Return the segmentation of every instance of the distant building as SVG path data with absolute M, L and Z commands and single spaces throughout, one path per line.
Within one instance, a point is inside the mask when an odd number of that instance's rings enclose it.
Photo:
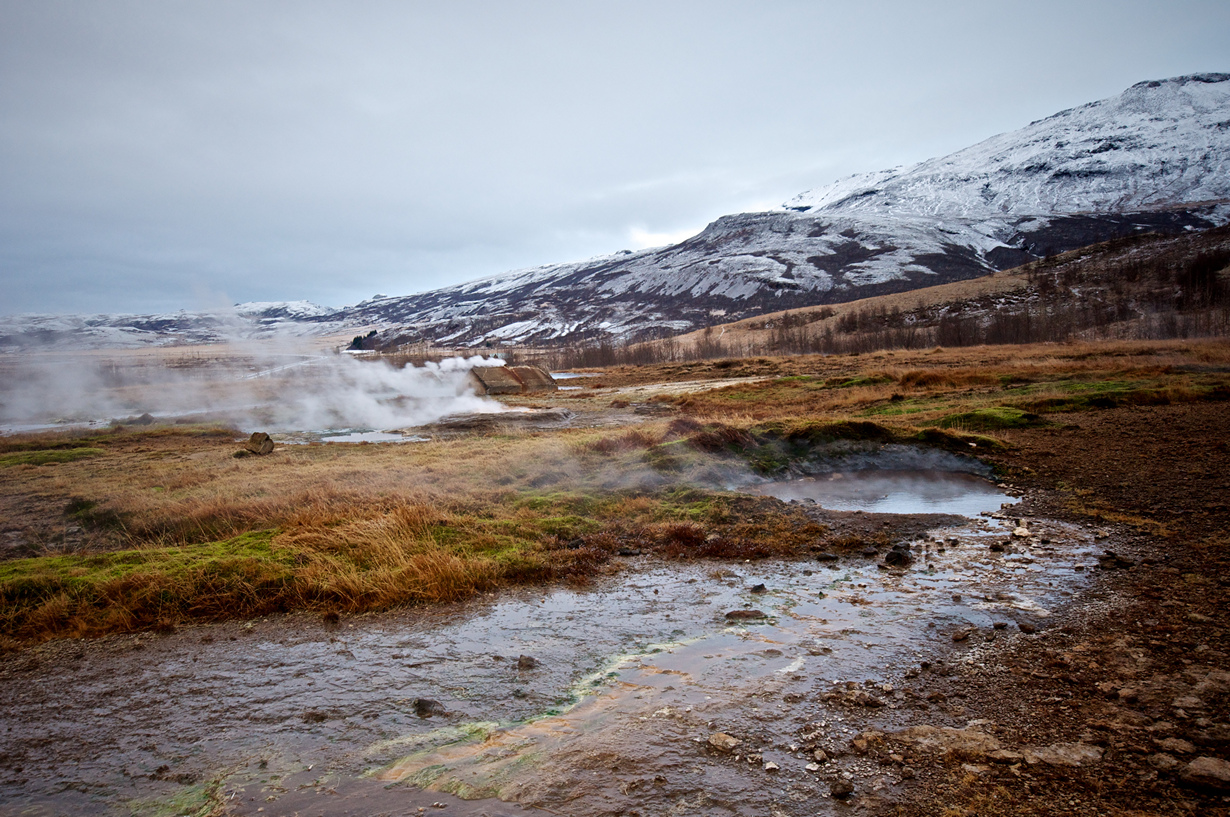
M 538 366 L 492 366 L 471 368 L 470 376 L 479 394 L 498 395 L 555 392 L 559 387 L 548 372 Z

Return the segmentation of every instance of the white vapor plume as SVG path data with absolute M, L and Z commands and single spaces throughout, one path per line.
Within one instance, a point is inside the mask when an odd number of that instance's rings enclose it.
M 473 367 L 504 365 L 502 360 L 477 356 L 399 368 L 382 360 L 366 361 L 344 354 L 296 351 L 285 348 L 252 346 L 224 351 L 204 346 L 146 353 L 9 355 L 0 361 L 0 431 L 67 423 L 99 423 L 148 413 L 158 418 L 197 418 L 229 422 L 241 428 L 284 432 L 358 428 L 393 429 L 427 424 L 453 414 L 504 411 L 502 404 L 475 394 L 469 373 Z

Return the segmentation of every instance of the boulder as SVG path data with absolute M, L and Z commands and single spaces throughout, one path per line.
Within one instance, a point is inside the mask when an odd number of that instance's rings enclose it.
M 270 454 L 274 449 L 274 442 L 268 434 L 263 432 L 254 432 L 249 439 L 244 445 L 244 449 L 250 453 L 262 456 Z

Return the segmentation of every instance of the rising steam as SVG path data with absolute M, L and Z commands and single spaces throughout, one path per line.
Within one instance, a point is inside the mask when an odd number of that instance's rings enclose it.
M 365 361 L 343 354 L 307 352 L 269 347 L 220 353 L 206 346 L 170 353 L 166 350 L 113 355 L 53 354 L 6 357 L 0 364 L 4 385 L 0 395 L 0 431 L 65 423 L 103 423 L 148 413 L 159 419 L 193 419 L 226 421 L 239 427 L 288 432 L 351 428 L 394 429 L 430 423 L 452 414 L 503 411 L 500 403 L 475 395 L 468 372 L 476 366 L 504 365 L 502 360 L 481 357 L 457 358 L 415 366 L 398 367 L 383 361 Z

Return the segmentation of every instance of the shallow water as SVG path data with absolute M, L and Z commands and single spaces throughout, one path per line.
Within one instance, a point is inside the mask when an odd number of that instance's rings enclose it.
M 971 517 L 999 510 L 1003 504 L 1018 501 L 1007 496 L 990 481 L 974 474 L 940 470 L 889 470 L 867 469 L 833 473 L 758 484 L 746 490 L 788 501 L 811 501 L 829 510 L 903 514 L 952 514 Z
M 1075 566 L 1094 563 L 1092 537 L 1080 528 L 1030 519 L 1033 537 L 997 554 L 986 546 L 1008 535 L 1003 522 L 982 519 L 913 542 L 914 564 L 891 570 L 862 555 L 837 562 L 675 563 L 630 559 L 629 571 L 583 591 L 564 588 L 512 592 L 443 611 L 364 616 L 332 626 L 304 616 L 191 628 L 166 637 L 140 636 L 46 647 L 0 669 L 5 690 L 0 814 L 147 812 L 216 782 L 234 814 L 279 813 L 282 808 L 341 815 L 343 800 L 328 792 L 362 790 L 394 814 L 427 805 L 406 783 L 545 807 L 558 814 L 834 814 L 827 787 L 843 761 L 815 770 L 789 747 L 791 734 L 819 727 L 830 744 L 844 743 L 856 730 L 819 695 L 840 682 L 869 683 L 892 711 L 905 674 L 953 649 L 951 629 L 981 627 L 978 639 L 1023 637 L 1014 629 L 990 630 L 992 622 L 1044 621 L 1085 579 Z M 704 741 L 717 730 L 745 741 L 739 759 L 710 751 Z M 751 607 L 767 614 L 760 623 L 730 624 L 725 613 Z M 435 699 L 448 713 L 424 719 L 415 715 L 415 699 Z M 782 768 L 772 775 L 745 758 L 752 751 Z M 518 666 L 521 654 L 535 658 L 535 667 Z

